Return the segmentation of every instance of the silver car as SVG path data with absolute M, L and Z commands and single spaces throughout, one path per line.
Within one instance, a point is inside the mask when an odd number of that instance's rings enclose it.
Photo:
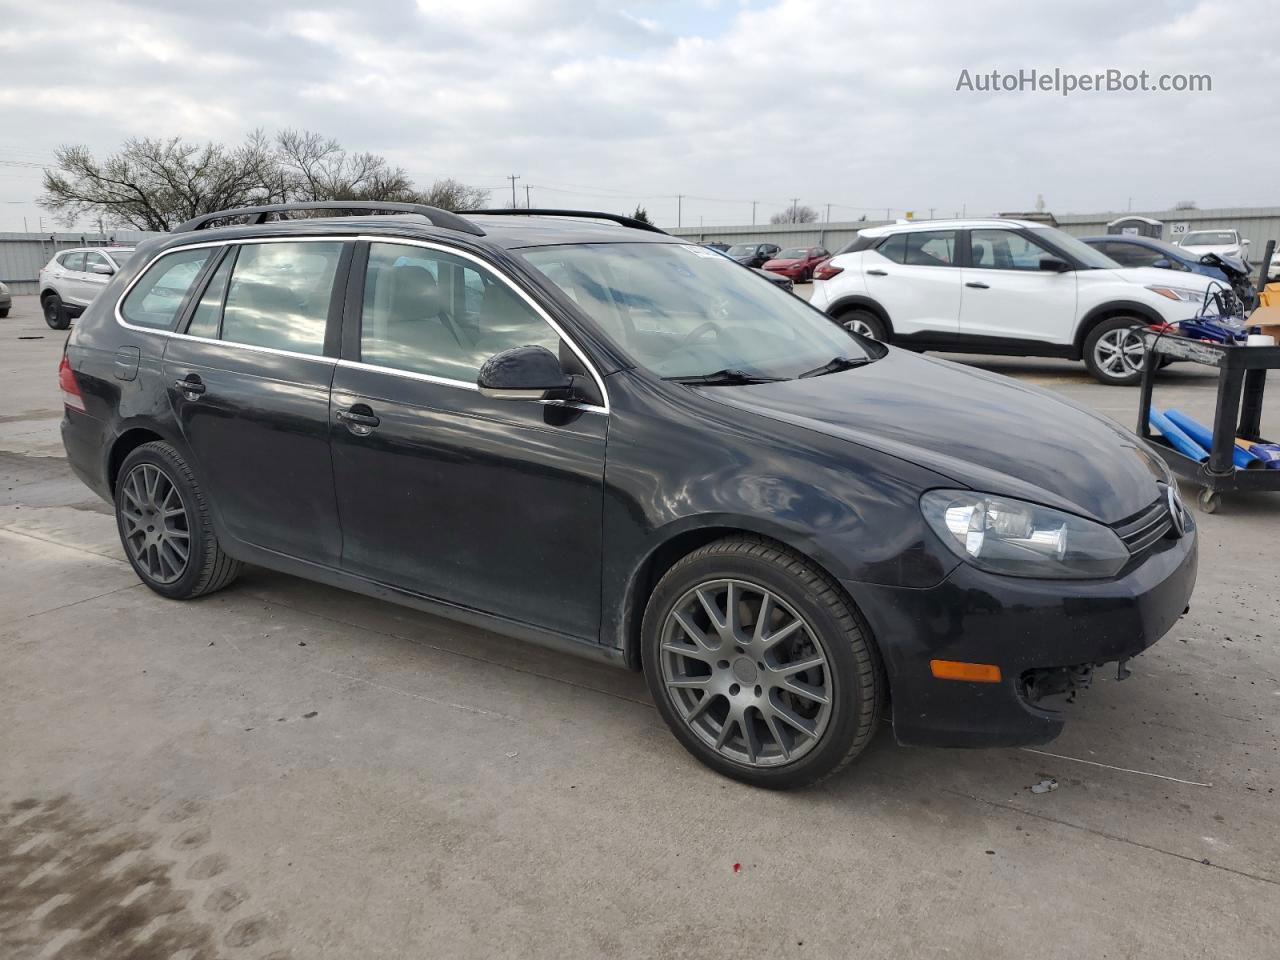
M 0 318 L 4 318 L 8 316 L 12 303 L 12 296 L 9 287 L 4 283 L 0 281 Z
M 81 247 L 58 252 L 39 273 L 38 287 L 43 313 L 48 326 L 54 329 L 66 329 L 73 318 L 78 317 L 107 284 L 113 275 L 122 269 L 134 252 L 133 247 Z

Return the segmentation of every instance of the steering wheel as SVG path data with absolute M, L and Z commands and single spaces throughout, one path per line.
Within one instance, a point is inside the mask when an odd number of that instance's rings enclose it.
M 683 337 L 678 344 L 677 349 L 687 345 L 700 336 L 708 332 L 713 332 L 718 336 L 721 330 L 719 325 L 711 321 L 704 321 Z

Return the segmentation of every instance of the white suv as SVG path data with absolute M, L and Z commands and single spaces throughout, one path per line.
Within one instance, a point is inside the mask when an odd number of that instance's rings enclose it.
M 58 252 L 40 272 L 38 279 L 38 291 L 46 324 L 53 329 L 67 329 L 72 318 L 78 317 L 135 252 L 132 247 L 92 247 L 71 249 Z
M 866 228 L 854 242 L 816 270 L 810 303 L 860 334 L 922 350 L 1083 359 L 1095 378 L 1106 384 L 1133 384 L 1140 379 L 1144 349 L 1135 327 L 1192 318 L 1219 283 L 1211 278 L 1151 268 L 1126 268 L 1061 230 L 1025 221 L 993 219 L 917 222 Z

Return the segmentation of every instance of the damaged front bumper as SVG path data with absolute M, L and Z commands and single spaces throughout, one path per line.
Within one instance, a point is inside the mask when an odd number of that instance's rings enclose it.
M 1187 609 L 1197 573 L 1197 531 L 1192 527 L 1182 539 L 1163 541 L 1135 566 L 1117 578 L 1104 581 L 1047 581 L 995 576 L 961 563 L 940 585 L 922 590 L 845 582 L 877 639 L 889 674 L 893 724 L 898 741 L 906 744 L 979 747 L 1044 744 L 1058 736 L 1065 719 L 1056 707 L 1089 684 L 1095 667 L 1115 662 L 1126 676 L 1125 662 L 1161 638 Z M 933 659 L 999 665 L 1002 679 L 996 684 L 934 678 L 929 664 Z

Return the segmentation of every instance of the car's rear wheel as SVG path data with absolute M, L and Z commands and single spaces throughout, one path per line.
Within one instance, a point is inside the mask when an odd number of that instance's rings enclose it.
M 883 341 L 887 339 L 885 326 L 883 320 L 873 312 L 865 309 L 858 308 L 840 314 L 837 319 L 849 331 L 877 341 Z
M 862 619 L 836 582 L 802 557 L 768 540 L 735 536 L 711 543 L 679 561 L 660 581 L 647 605 L 642 630 L 645 675 L 657 706 L 677 738 L 698 759 L 720 773 L 754 785 L 778 789 L 803 786 L 825 778 L 852 761 L 872 739 L 886 686 L 877 650 Z
M 1136 316 L 1116 316 L 1103 321 L 1092 330 L 1086 339 L 1084 347 L 1084 360 L 1089 371 L 1099 382 L 1110 385 L 1132 385 L 1140 382 L 1146 350 L 1141 331 L 1147 324 Z
M 57 294 L 48 294 L 42 300 L 43 313 L 45 321 L 50 328 L 57 330 L 68 329 L 70 322 L 70 317 L 64 303 Z
M 143 444 L 130 453 L 122 464 L 115 490 L 117 526 L 127 558 L 140 579 L 155 592 L 172 599 L 191 599 L 225 587 L 240 573 L 241 563 L 224 554 L 212 526 L 205 497 L 186 462 L 171 445 L 160 441 Z
M 7 318 L 10 312 L 10 307 L 4 307 L 0 309 L 0 319 Z

